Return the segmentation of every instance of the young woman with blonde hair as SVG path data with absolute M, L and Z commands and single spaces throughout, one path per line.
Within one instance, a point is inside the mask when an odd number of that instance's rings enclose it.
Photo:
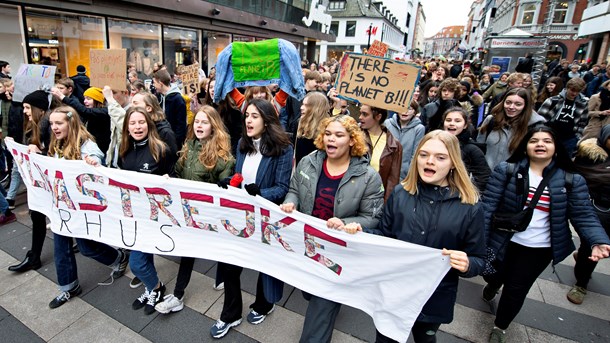
M 235 162 L 231 152 L 230 138 L 218 113 L 213 107 L 204 105 L 195 116 L 193 124 L 189 125 L 185 144 L 180 152 L 180 156 L 175 168 L 177 177 L 184 179 L 215 184 L 219 181 L 231 176 Z M 161 313 L 179 312 L 183 307 L 185 290 L 189 283 L 196 258 L 188 257 L 182 257 L 181 259 L 174 293 L 164 297 L 163 301 L 157 304 L 154 308 Z
M 172 175 L 176 158 L 171 156 L 169 147 L 160 138 L 156 130 L 154 121 L 145 108 L 139 107 L 131 107 L 127 112 L 125 117 L 119 154 L 120 158 L 118 165 L 120 169 L 156 175 Z M 154 254 L 132 250 L 129 261 L 130 267 L 134 275 L 145 284 L 145 292 L 133 302 L 132 309 L 137 310 L 143 308 L 146 315 L 152 314 L 155 310 L 155 305 L 164 299 L 165 286 L 159 279 L 154 264 Z
M 69 160 L 83 160 L 89 164 L 101 165 L 104 155 L 93 140 L 93 136 L 89 133 L 81 122 L 78 113 L 73 107 L 63 106 L 53 110 L 49 117 L 52 133 L 48 155 L 57 158 Z M 50 302 L 49 307 L 53 309 L 62 305 L 83 291 L 78 280 L 76 260 L 73 249 L 73 238 L 54 233 L 54 257 L 60 294 Z M 128 261 L 128 254 L 102 243 L 80 238 L 75 238 L 77 243 L 80 253 L 112 268 L 112 277 L 117 278 L 123 275 L 126 269 Z
M 383 202 L 383 189 L 380 175 L 370 165 L 367 157 L 368 147 L 363 133 L 354 119 L 346 115 L 322 119 L 315 140 L 316 151 L 304 157 L 298 165 L 290 183 L 290 190 L 284 202 L 279 208 L 288 213 L 295 210 L 325 220 L 329 228 L 353 232 L 377 226 Z M 313 295 L 303 294 L 309 302 L 300 342 L 330 342 L 335 321 L 342 304 Z M 340 199 L 349 199 L 349 201 L 340 201 Z
M 322 119 L 329 117 L 330 105 L 326 96 L 320 92 L 312 92 L 307 94 L 302 103 L 301 110 L 301 115 L 297 132 L 297 138 L 295 146 L 295 165 L 298 165 L 301 159 L 313 151 L 317 149 L 314 143 L 314 140 L 317 135 L 318 127 Z
M 412 243 L 443 250 L 442 254 L 448 256 L 452 269 L 448 272 L 423 308 L 412 329 L 412 336 L 416 342 L 435 342 L 437 331 L 441 324 L 452 322 L 459 277 L 474 277 L 483 271 L 485 254 L 483 209 L 478 204 L 480 197 L 479 192 L 472 182 L 462 160 L 459 142 L 455 136 L 445 131 L 435 130 L 424 136 L 418 146 L 408 174 L 401 184 L 394 189 L 384 208 L 378 229 L 368 231 Z M 394 342 L 378 331 L 376 342 Z

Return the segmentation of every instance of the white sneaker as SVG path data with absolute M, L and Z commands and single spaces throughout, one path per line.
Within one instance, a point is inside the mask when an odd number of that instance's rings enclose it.
M 183 309 L 184 305 L 183 300 L 176 297 L 172 294 L 169 294 L 164 297 L 163 301 L 156 304 L 155 306 L 155 310 L 160 313 L 165 314 L 172 312 L 177 312 Z
M 215 285 L 214 284 L 213 289 L 218 291 L 223 290 L 224 290 L 224 282 L 219 283 L 221 284 Z

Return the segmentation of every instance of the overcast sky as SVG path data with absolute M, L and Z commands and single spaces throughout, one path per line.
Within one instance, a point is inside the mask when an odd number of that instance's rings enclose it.
M 458 25 L 466 25 L 469 11 L 473 0 L 420 0 L 426 17 L 425 36 L 427 38 L 434 35 L 444 27 Z

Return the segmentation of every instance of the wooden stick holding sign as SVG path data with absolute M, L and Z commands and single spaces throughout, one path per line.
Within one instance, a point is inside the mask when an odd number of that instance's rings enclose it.
M 345 53 L 340 64 L 340 69 L 335 86 L 340 97 L 353 101 L 401 113 L 407 110 L 411 100 L 413 91 L 418 81 L 421 67 L 414 64 L 373 56 L 356 53 Z
M 90 72 L 91 86 L 102 88 L 107 85 L 116 90 L 126 90 L 126 83 L 127 79 L 126 70 L 126 49 L 90 49 Z

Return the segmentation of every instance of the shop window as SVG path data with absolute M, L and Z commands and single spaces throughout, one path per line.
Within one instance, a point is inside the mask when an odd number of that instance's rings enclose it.
M 68 76 L 75 75 L 77 65 L 84 65 L 89 71 L 89 49 L 102 49 L 106 47 L 105 36 L 105 29 L 102 18 L 93 16 L 67 13 L 26 8 L 25 12 L 26 18 L 26 32 L 29 49 L 28 53 L 29 62 L 36 64 L 56 65 L 58 76 Z
M 347 21 L 346 24 L 345 36 L 348 37 L 355 37 L 356 27 L 356 21 Z
M 163 59 L 169 73 L 172 74 L 176 73 L 177 67 L 181 65 L 190 65 L 196 62 L 200 63 L 199 54 L 199 30 L 184 28 L 165 26 L 163 28 L 163 39 L 164 46 Z
M 569 3 L 566 1 L 561 1 L 563 2 L 559 2 L 555 3 L 555 10 L 554 8 L 552 23 L 555 24 L 565 24 L 568 12 L 569 7 Z
M 524 25 L 531 25 L 534 23 L 534 19 L 536 12 L 536 5 L 534 4 L 526 4 L 522 6 L 522 17 L 521 24 Z
M 160 50 L 161 44 L 161 29 L 160 25 L 149 23 L 108 18 L 109 44 L 111 49 L 126 49 L 128 69 L 135 69 L 140 79 L 144 80 L 152 78 L 152 76 L 155 64 L 163 63 Z
M 0 60 L 6 61 L 11 65 L 12 73 L 16 73 L 20 65 L 27 61 L 24 57 L 23 49 L 21 45 L 15 43 L 24 41 L 20 28 L 22 25 L 22 20 L 17 6 L 10 6 L 0 5 L 0 27 L 0 46 L 2 46 L 2 51 Z
M 215 32 L 211 31 L 207 33 L 207 41 L 204 36 L 204 42 L 208 41 L 204 46 L 204 56 L 207 56 L 207 64 L 210 69 L 216 64 L 217 58 L 221 51 L 232 42 L 232 35 L 227 33 Z M 209 73 L 206 75 L 210 75 Z

